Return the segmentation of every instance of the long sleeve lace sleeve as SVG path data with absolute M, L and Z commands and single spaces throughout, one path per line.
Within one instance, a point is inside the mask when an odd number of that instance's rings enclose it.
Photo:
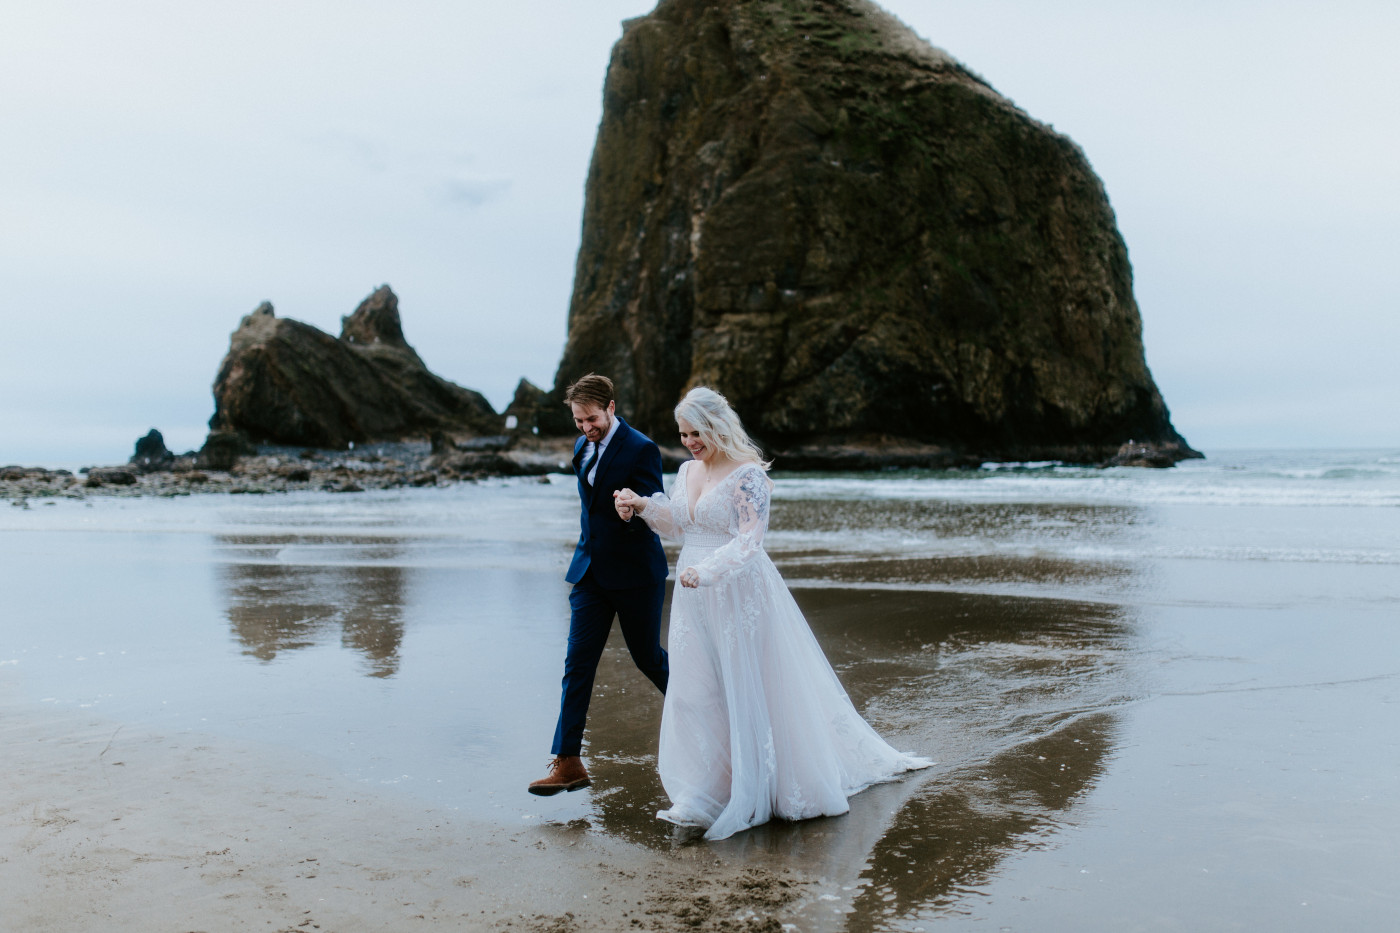
M 656 492 L 646 499 L 645 509 L 639 514 L 648 527 L 662 537 L 677 540 L 682 539 L 683 533 L 677 522 L 671 502 L 665 492 Z
M 647 497 L 644 511 L 638 513 L 649 528 L 662 537 L 680 541 L 684 534 L 671 501 L 664 491 L 657 491 Z M 685 466 L 684 463 L 672 483 L 672 491 L 686 488 L 682 485 L 685 481 Z
M 731 530 L 736 536 L 695 567 L 701 586 L 713 585 L 738 570 L 762 552 L 763 539 L 768 525 L 771 483 L 762 468 L 744 466 L 745 475 L 741 476 L 733 494 L 733 504 L 736 514 Z

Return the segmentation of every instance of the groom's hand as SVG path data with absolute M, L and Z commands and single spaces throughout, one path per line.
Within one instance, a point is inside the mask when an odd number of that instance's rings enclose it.
M 625 521 L 630 521 L 634 514 L 633 503 L 637 496 L 629 489 L 623 488 L 614 492 L 615 509 L 620 518 Z

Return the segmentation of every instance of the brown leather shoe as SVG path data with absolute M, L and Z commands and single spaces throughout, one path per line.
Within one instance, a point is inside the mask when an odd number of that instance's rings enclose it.
M 563 791 L 573 791 L 589 786 L 591 782 L 580 756 L 558 756 L 551 762 L 549 775 L 544 778 L 531 782 L 527 788 L 530 793 L 542 796 L 550 796 Z

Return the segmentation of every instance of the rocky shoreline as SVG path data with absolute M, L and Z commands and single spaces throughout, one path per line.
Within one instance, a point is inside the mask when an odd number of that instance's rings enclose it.
M 203 493 L 264 494 L 306 491 L 349 493 L 408 487 L 444 487 L 496 477 L 538 477 L 569 472 L 574 439 L 508 435 L 457 440 L 438 434 L 430 441 L 405 441 L 363 444 L 345 451 L 264 444 L 213 469 L 206 456 L 193 452 L 177 456 L 165 450 L 158 431 L 138 440 L 136 454 L 126 465 L 85 467 L 78 471 L 12 465 L 0 467 L 0 498 L 25 508 L 31 500 L 84 499 L 90 497 L 172 497 Z M 797 472 L 863 472 L 914 469 L 979 469 L 984 459 L 933 445 L 845 443 L 794 448 L 774 453 L 773 469 Z M 1181 458 L 1180 451 L 1131 441 L 1113 457 L 1090 466 L 1169 467 Z M 664 471 L 673 473 L 689 455 L 680 447 L 661 447 Z M 1063 462 L 1084 462 L 1071 456 Z
M 207 468 L 195 453 L 165 457 L 144 465 L 137 457 L 124 466 L 87 467 L 77 472 L 18 466 L 0 466 L 0 497 L 22 507 L 34 499 L 161 496 L 170 497 L 202 493 L 261 494 L 306 491 L 349 493 L 407 487 L 440 487 L 499 476 L 540 476 L 569 471 L 572 439 L 522 440 L 504 437 L 475 439 L 466 443 L 415 441 L 367 444 L 346 451 L 264 445 L 237 459 L 226 469 Z

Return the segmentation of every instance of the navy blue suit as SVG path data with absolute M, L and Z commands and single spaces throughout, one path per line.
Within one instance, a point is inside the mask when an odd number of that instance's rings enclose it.
M 570 596 L 571 620 L 559 718 L 551 752 L 557 756 L 579 755 L 597 666 L 616 615 L 631 656 L 638 667 L 664 694 L 668 677 L 667 654 L 658 641 L 668 565 L 658 538 L 639 517 L 625 523 L 616 513 L 612 494 L 625 486 L 644 497 L 663 490 L 660 452 L 654 442 L 619 419 L 617 429 L 598 462 L 594 485 L 588 484 L 582 457 L 588 443 L 582 435 L 575 445 L 573 461 L 581 503 L 581 534 L 565 580 L 574 585 Z

